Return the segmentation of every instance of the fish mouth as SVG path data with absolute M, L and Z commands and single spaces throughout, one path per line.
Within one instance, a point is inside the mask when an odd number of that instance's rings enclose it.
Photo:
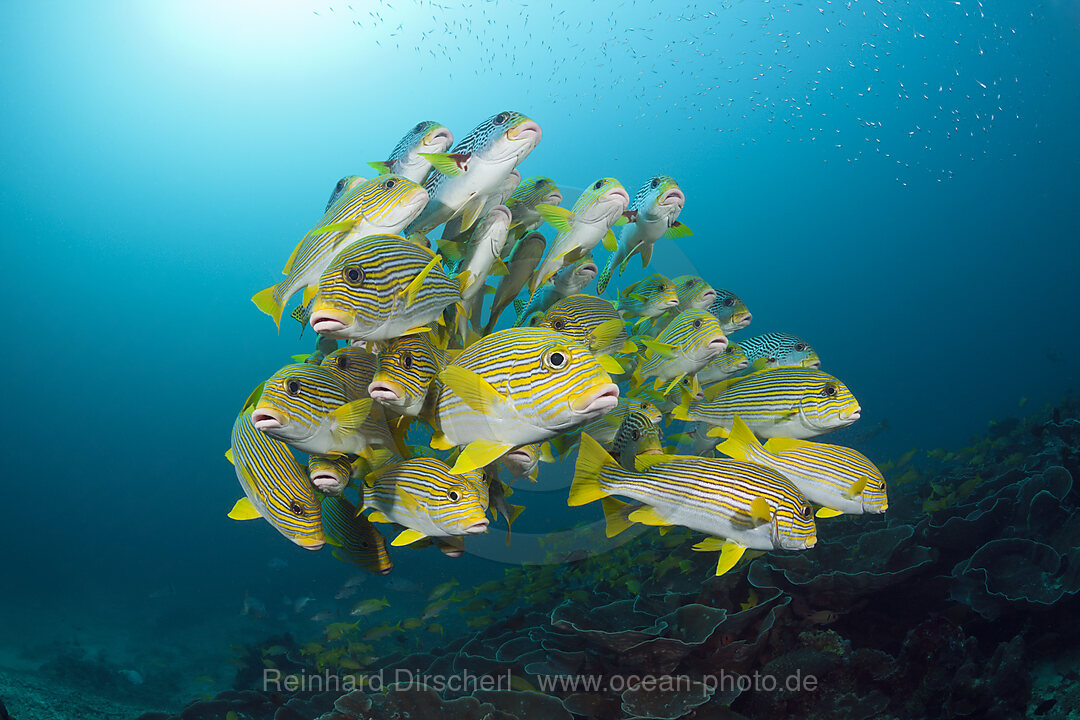
M 464 529 L 466 534 L 480 534 L 488 532 L 488 521 L 484 520 L 473 524 Z
M 751 324 L 752 318 L 752 314 L 748 312 L 736 320 L 736 323 L 740 328 L 744 328 Z
M 518 464 L 525 465 L 533 463 L 533 456 L 528 452 L 521 450 L 513 450 L 508 452 L 503 456 L 504 460 Z
M 453 549 L 442 549 L 443 554 L 448 557 L 452 558 L 456 558 L 460 557 L 465 553 L 461 550 L 455 548 Z
M 710 307 L 715 301 L 716 297 L 716 293 L 714 289 L 711 289 L 702 293 L 698 301 L 703 306 L 706 308 Z
M 805 368 L 814 369 L 816 370 L 821 368 L 821 364 L 820 360 L 815 360 L 805 364 Z
M 723 335 L 720 335 L 710 340 L 706 347 L 710 350 L 717 350 L 722 351 L 726 349 L 728 345 L 728 341 L 727 337 Z
M 424 145 L 429 148 L 447 148 L 453 143 L 453 136 L 449 129 L 445 128 L 439 128 L 429 135 L 425 140 Z
M 320 472 L 310 477 L 312 483 L 317 489 L 324 490 L 337 486 L 341 484 L 341 479 L 331 473 L 325 472 Z
M 658 455 L 662 454 L 662 450 L 656 448 L 644 449 L 637 454 L 642 455 Z
M 624 208 L 628 206 L 630 201 L 629 195 L 625 189 L 621 187 L 612 187 L 607 191 L 606 196 L 608 200 L 616 198 L 620 199 L 623 207 Z
M 388 383 L 379 381 L 372 381 L 367 388 L 370 397 L 374 400 L 388 404 L 397 404 L 402 403 L 406 400 L 401 393 L 396 389 L 392 387 Z
M 525 120 L 507 131 L 506 137 L 513 141 L 524 140 L 530 142 L 534 145 L 538 144 L 542 137 L 542 131 L 539 125 L 535 121 L 529 120 Z
M 508 207 L 504 205 L 497 205 L 490 210 L 487 217 L 490 217 L 494 214 L 498 214 L 504 216 L 505 223 L 510 223 L 512 220 L 512 214 Z
M 580 414 L 590 414 L 607 412 L 617 405 L 619 394 L 618 386 L 610 382 L 599 385 L 591 392 L 582 395 L 571 401 L 571 407 L 574 412 Z
M 678 188 L 671 188 L 660 197 L 659 205 L 676 206 L 680 209 L 684 207 L 685 201 L 685 194 Z
M 325 310 L 313 312 L 309 319 L 309 324 L 316 333 L 323 334 L 330 334 L 343 332 L 346 328 L 348 324 L 347 317 L 344 313 Z
M 586 276 L 590 279 L 594 278 L 598 272 L 598 267 L 593 263 L 585 263 L 577 269 L 577 276 Z
M 845 421 L 852 422 L 858 420 L 861 416 L 861 406 L 856 406 L 852 409 L 848 409 L 842 410 L 839 414 L 840 419 Z
M 385 576 L 389 574 L 393 569 L 393 565 L 387 567 L 375 570 L 376 574 Z
M 676 297 L 663 301 L 661 304 L 662 307 L 674 307 L 678 305 L 679 301 L 677 297 Z
M 747 360 L 743 360 L 734 366 L 733 370 L 741 370 L 746 368 L 750 365 Z
M 284 418 L 278 413 L 262 408 L 256 408 L 251 415 L 251 421 L 255 428 L 261 431 L 280 429 L 284 427 Z
M 563 195 L 559 192 L 553 192 L 546 197 L 543 202 L 553 205 L 559 205 L 563 200 Z

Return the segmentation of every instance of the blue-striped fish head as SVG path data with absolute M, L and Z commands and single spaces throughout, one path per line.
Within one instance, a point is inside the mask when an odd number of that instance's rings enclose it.
M 774 542 L 780 549 L 797 550 L 812 548 L 817 542 L 816 526 L 813 507 L 799 491 L 779 473 L 775 473 L 777 484 L 783 483 L 783 499 L 773 506 Z
M 316 332 L 331 337 L 359 340 L 386 340 L 406 334 L 406 330 L 426 325 L 436 319 L 448 305 L 461 300 L 458 284 L 446 276 L 433 252 L 396 235 L 374 235 L 355 242 L 339 253 L 320 278 L 318 292 L 313 301 L 309 323 Z M 411 283 L 419 278 L 423 280 L 410 304 L 407 291 Z
M 621 183 L 616 178 L 606 177 L 597 180 L 584 190 L 572 207 L 572 212 L 576 222 L 584 222 L 590 224 L 603 224 L 607 226 L 613 225 L 627 208 L 629 201 L 629 195 Z
M 560 299 L 546 311 L 540 327 L 545 327 L 568 335 L 595 352 L 608 352 L 607 347 L 622 348 L 627 339 L 626 329 L 614 306 L 608 301 L 593 295 L 575 294 Z M 603 338 L 598 338 L 595 332 L 604 322 L 617 327 L 617 333 L 605 332 Z
M 343 492 L 350 481 L 352 468 L 351 457 L 343 455 L 310 455 L 308 461 L 308 476 L 313 486 L 322 493 L 338 496 Z
M 750 338 L 743 343 L 745 352 L 752 367 L 756 370 L 784 367 L 801 367 L 815 369 L 820 369 L 820 358 L 810 345 L 800 337 L 791 334 L 779 332 L 771 332 Z
M 522 113 L 514 111 L 503 111 L 489 118 L 474 129 L 455 147 L 454 151 L 483 157 L 490 162 L 501 162 L 512 159 L 515 165 L 521 162 L 539 142 L 542 136 L 541 128 L 537 123 Z
M 729 342 L 726 350 L 711 361 L 708 366 L 729 375 L 747 368 L 749 363 L 745 353 L 737 342 Z
M 716 298 L 708 309 L 721 321 L 725 334 L 730 334 L 748 326 L 752 320 L 752 316 L 744 302 L 736 295 L 728 290 L 716 289 Z
M 856 450 L 842 446 L 819 443 L 803 442 L 777 453 L 780 458 L 799 462 L 821 468 L 831 476 L 842 478 L 842 484 L 862 482 L 865 478 L 865 484 L 855 497 L 861 502 L 863 512 L 871 514 L 880 514 L 886 512 L 888 503 L 885 478 L 873 462 Z
M 824 431 L 834 430 L 851 424 L 860 418 L 861 408 L 855 397 L 844 383 L 822 371 L 807 369 L 781 369 L 762 371 L 762 373 L 789 374 L 789 383 L 797 383 L 802 397 L 798 405 L 800 414 L 808 426 Z
M 391 152 L 388 163 L 392 171 L 406 173 L 414 180 L 421 181 L 431 168 L 431 164 L 417 153 L 444 153 L 453 143 L 453 136 L 450 130 L 441 124 L 433 121 L 422 121 L 405 134 Z M 419 171 L 415 176 L 413 170 Z
M 533 176 L 522 179 L 506 203 L 511 210 L 516 220 L 523 209 L 533 209 L 537 204 L 542 203 L 553 205 L 560 205 L 563 199 L 563 195 L 557 185 L 551 178 L 543 176 Z
M 605 414 L 617 405 L 619 388 L 587 348 L 574 342 L 564 335 L 544 328 L 513 328 L 494 333 L 471 345 L 454 363 L 481 376 L 507 399 L 507 411 L 533 426 L 558 431 L 578 426 Z
M 397 233 L 418 216 L 428 202 L 429 197 L 426 189 L 420 184 L 400 175 L 381 175 L 360 185 L 354 192 L 342 201 L 354 208 L 349 214 L 362 220 L 378 232 Z
M 334 556 L 343 561 L 353 564 L 378 575 L 387 575 L 393 568 L 393 563 L 387 550 L 385 539 L 373 523 L 364 516 L 359 514 L 357 508 L 344 497 L 323 496 L 320 500 L 322 511 L 322 519 L 327 541 L 334 546 Z
M 653 274 L 636 282 L 622 290 L 619 295 L 619 309 L 627 317 L 634 317 L 653 318 L 675 308 L 679 305 L 679 299 L 672 281 L 668 278 L 659 274 Z
M 693 309 L 709 309 L 716 299 L 716 291 L 702 277 L 688 275 L 673 277 L 673 281 L 679 300 L 679 306 L 680 310 Z
M 285 366 L 275 373 L 265 382 L 262 394 L 251 413 L 251 419 L 255 428 L 271 436 L 288 443 L 303 442 L 314 436 L 327 421 L 331 412 L 349 401 L 336 377 L 321 367 L 307 364 L 294 364 Z
M 392 482 L 418 504 L 419 512 L 423 512 L 433 524 L 445 531 L 447 535 L 464 535 L 485 533 L 488 528 L 488 482 L 482 469 L 452 475 L 449 466 L 438 459 L 412 458 L 389 468 L 386 474 L 380 476 L 376 483 Z
M 720 321 L 707 310 L 685 310 L 680 312 L 662 333 L 657 338 L 660 342 L 679 347 L 681 352 L 688 358 L 698 362 L 705 362 L 721 354 L 727 348 L 728 340 L 722 329 Z
M 325 542 L 322 524 L 319 499 L 307 476 L 290 449 L 282 442 L 266 435 L 254 428 L 249 408 L 242 411 L 234 422 L 230 452 L 235 471 L 246 495 L 262 517 L 283 535 L 302 547 L 312 550 L 319 550 Z
M 624 468 L 634 470 L 633 458 L 642 454 L 662 454 L 662 440 L 660 426 L 645 412 L 637 411 L 631 413 L 624 417 L 612 441 L 611 454 L 618 459 Z
M 677 218 L 685 204 L 685 195 L 675 180 L 669 176 L 660 174 L 652 177 L 644 182 L 636 194 L 629 209 L 636 212 L 638 219 L 653 222 L 665 221 L 669 227 Z
M 325 212 L 329 212 L 331 207 L 342 197 L 347 194 L 351 194 L 356 188 L 368 181 L 364 178 L 359 176 L 352 175 L 343 177 L 337 181 L 334 187 L 327 203 Z
M 502 464 L 514 477 L 530 477 L 540 462 L 541 448 L 541 443 L 533 443 L 514 448 L 500 457 L 498 462 Z
M 424 402 L 431 384 L 447 360 L 446 356 L 433 342 L 428 332 L 396 338 L 378 357 L 375 372 L 367 389 L 373 399 L 404 414 L 413 415 L 418 413 Z
M 338 377 L 345 388 L 350 399 L 367 396 L 367 388 L 376 370 L 378 358 L 375 354 L 362 347 L 348 344 L 343 347 L 334 350 L 321 361 L 320 366 Z
M 561 296 L 571 295 L 582 291 L 597 276 L 598 268 L 591 255 L 587 255 L 564 267 L 554 275 L 552 283 L 557 290 Z

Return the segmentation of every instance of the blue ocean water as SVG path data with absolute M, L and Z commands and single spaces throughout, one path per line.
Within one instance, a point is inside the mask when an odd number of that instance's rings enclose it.
M 656 171 L 676 177 L 688 200 L 680 218 L 695 234 L 658 248 L 649 272 L 695 272 L 743 297 L 755 317 L 748 333 L 786 330 L 811 340 L 828 372 L 844 380 L 863 406 L 860 422 L 825 439 L 848 444 L 885 420 L 890 428 L 858 446 L 878 464 L 916 448 L 959 448 L 994 419 L 1031 413 L 1076 388 L 1080 337 L 1075 330 L 1078 205 L 1077 201 L 1080 13 L 1073 2 L 725 2 L 716 4 L 432 2 L 393 3 L 215 2 L 9 3 L 0 46 L 5 105 L 0 203 L 9 291 L 4 432 L 6 461 L 2 625 L 12 663 L 23 668 L 68 642 L 93 645 L 119 665 L 139 669 L 178 661 L 146 639 L 156 635 L 220 661 L 231 643 L 262 639 L 239 613 L 246 592 L 273 607 L 310 595 L 317 610 L 350 572 L 326 553 L 304 553 L 264 526 L 234 523 L 224 516 L 240 492 L 224 454 L 236 411 L 253 386 L 312 343 L 287 318 L 280 333 L 250 302 L 251 294 L 271 283 L 341 175 L 366 173 L 417 120 L 438 120 L 460 137 L 503 108 L 522 111 L 542 125 L 544 138 L 519 169 L 579 190 L 600 176 L 617 176 L 631 192 Z M 430 585 L 455 577 L 463 586 L 502 576 L 500 562 L 397 551 L 393 576 Z M 520 521 L 524 532 L 539 534 L 598 517 L 553 492 L 536 498 Z M 223 671 L 177 666 L 176 675 L 210 675 L 213 693 L 232 681 Z M 293 612 L 278 627 L 307 633 L 303 615 Z M 368 579 L 364 594 L 381 598 L 377 579 Z M 634 260 L 625 283 L 644 275 Z

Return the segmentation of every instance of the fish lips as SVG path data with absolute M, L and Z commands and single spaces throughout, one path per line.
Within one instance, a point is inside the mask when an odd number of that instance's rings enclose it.
M 681 210 L 685 204 L 685 194 L 678 188 L 671 188 L 665 192 L 659 201 L 659 204 L 667 206 L 675 206 Z
M 369 384 L 367 389 L 370 397 L 374 400 L 384 404 L 397 407 L 405 404 L 407 400 L 404 393 L 390 383 L 385 381 L 374 381 Z
M 351 323 L 352 319 L 350 315 L 342 311 L 338 311 L 326 309 L 322 309 L 312 313 L 309 319 L 309 324 L 315 332 L 328 337 L 337 337 L 346 330 Z
M 851 408 L 845 409 L 840 411 L 839 416 L 842 421 L 849 423 L 855 422 L 857 420 L 861 417 L 861 406 L 856 405 L 853 409 Z
M 582 394 L 570 401 L 571 411 L 583 415 L 598 415 L 608 412 L 617 405 L 619 394 L 619 387 L 611 382 L 597 385 L 590 391 Z
M 467 534 L 482 534 L 488 532 L 489 522 L 485 519 L 468 526 L 463 530 Z
M 506 136 L 509 140 L 516 141 L 527 141 L 533 146 L 539 143 L 542 137 L 542 130 L 537 122 L 530 120 L 525 120 L 520 123 L 506 132 Z
M 330 472 L 319 471 L 310 476 L 311 483 L 319 490 L 325 492 L 329 492 L 339 488 L 343 488 L 346 483 L 346 481 Z
M 287 422 L 287 418 L 281 413 L 270 409 L 257 407 L 251 414 L 251 421 L 255 428 L 264 432 L 283 429 Z

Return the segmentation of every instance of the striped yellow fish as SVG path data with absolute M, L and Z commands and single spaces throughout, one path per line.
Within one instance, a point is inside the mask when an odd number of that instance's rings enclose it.
M 586 435 L 582 441 L 568 502 L 572 507 L 607 498 L 604 503 L 610 537 L 634 523 L 665 527 L 677 525 L 708 534 L 711 539 L 694 547 L 700 550 L 721 549 L 717 575 L 734 566 L 746 548 L 766 550 L 780 549 L 799 550 L 813 547 L 817 539 L 812 507 L 796 487 L 774 470 L 748 462 L 665 455 L 638 455 L 634 472 L 624 469 L 599 444 Z M 643 505 L 638 508 L 610 499 L 611 495 L 625 496 Z
M 706 310 L 683 310 L 656 339 L 644 336 L 639 339 L 646 349 L 645 356 L 635 369 L 630 384 L 636 387 L 648 378 L 655 378 L 653 389 L 659 390 L 665 387 L 664 394 L 670 391 L 684 376 L 696 373 L 726 350 L 728 341 L 722 330 L 719 320 Z
M 304 364 L 284 366 L 265 382 L 262 394 L 251 413 L 251 419 L 255 428 L 303 452 L 314 454 L 361 454 L 368 447 L 380 440 L 374 431 L 361 432 L 372 410 L 372 401 L 368 398 L 355 399 L 349 396 L 338 377 L 323 367 Z
M 419 415 L 423 410 L 434 380 L 449 360 L 446 351 L 438 345 L 430 332 L 396 338 L 378 357 L 377 365 L 367 389 L 373 399 L 391 409 L 396 413 L 412 417 Z
M 328 266 L 319 281 L 319 290 L 314 299 L 309 323 L 315 331 L 328 337 L 370 341 L 388 340 L 404 335 L 426 331 L 426 326 L 439 318 L 446 307 L 460 301 L 460 282 L 447 277 L 440 266 L 438 255 L 396 235 L 377 235 L 350 245 Z
M 627 212 L 631 222 L 622 229 L 616 247 L 609 257 L 598 279 L 598 292 L 603 293 L 610 281 L 625 271 L 629 260 L 635 254 L 640 255 L 643 269 L 649 264 L 656 241 L 661 237 L 676 238 L 687 237 L 693 233 L 677 219 L 685 203 L 685 196 L 674 179 L 665 175 L 657 175 L 643 182 Z
M 589 350 L 560 333 L 539 328 L 515 328 L 496 332 L 474 343 L 439 374 L 441 388 L 436 402 L 434 424 L 438 431 L 431 444 L 438 449 L 465 446 L 454 466 L 456 472 L 484 467 L 514 447 L 543 441 L 593 420 L 614 408 L 620 391 Z
M 334 547 L 332 554 L 344 562 L 352 564 L 379 575 L 386 575 L 392 571 L 393 563 L 388 553 L 385 538 L 368 518 L 358 514 L 357 508 L 344 497 L 333 497 L 325 496 L 320 499 L 322 521 L 327 543 Z
M 550 178 L 542 176 L 533 176 L 522 179 L 506 203 L 512 214 L 511 228 L 516 238 L 520 238 L 540 227 L 545 220 L 535 208 L 539 204 L 559 206 L 563 199 L 563 195 L 555 182 Z
M 662 454 L 662 433 L 658 424 L 645 412 L 637 411 L 626 416 L 621 423 L 611 444 L 611 453 L 625 470 L 636 471 L 635 459 L 640 454 Z
M 533 292 L 527 301 L 520 300 L 514 302 L 517 313 L 516 326 L 526 326 L 535 327 L 540 321 L 544 312 L 560 299 L 581 292 L 596 277 L 597 267 L 590 256 L 586 256 L 558 271 L 551 282 L 540 287 L 537 291 Z
M 510 220 L 510 212 L 504 205 L 497 205 L 479 221 L 462 248 L 459 243 L 440 243 L 440 251 L 449 257 L 451 250 L 463 253 L 459 259 L 448 266 L 448 271 L 453 275 L 464 275 L 462 282 L 461 301 L 456 307 L 457 328 L 458 336 L 464 340 L 468 333 L 468 321 L 471 317 L 473 329 L 479 329 L 482 304 L 488 287 L 485 282 L 490 274 L 506 274 L 505 265 L 500 258 L 503 246 L 506 241 Z
M 821 363 L 819 356 L 805 340 L 791 334 L 779 332 L 772 332 L 744 339 L 741 346 L 749 362 L 749 368 L 747 372 L 782 367 L 801 367 L 815 369 L 820 369 Z
M 372 510 L 369 519 L 375 522 L 394 523 L 407 528 L 390 543 L 395 546 L 406 545 L 427 537 L 438 538 L 485 533 L 488 528 L 488 482 L 482 469 L 456 474 L 441 460 L 422 458 L 412 458 L 385 466 L 369 475 L 364 482 L 374 483 L 365 490 L 364 507 Z
M 413 127 L 397 144 L 391 152 L 387 160 L 367 163 L 382 175 L 390 174 L 403 176 L 417 183 L 423 183 L 431 171 L 433 166 L 422 153 L 443 153 L 453 144 L 453 135 L 449 129 L 435 121 L 422 121 Z
M 535 208 L 558 233 L 549 246 L 548 255 L 534 274 L 529 286 L 531 292 L 535 292 L 563 267 L 592 252 L 593 248 L 602 241 L 608 250 L 614 250 L 616 241 L 611 227 L 619 221 L 629 202 L 628 193 L 618 180 L 609 177 L 599 179 L 583 192 L 571 209 L 541 204 Z
M 312 484 L 319 492 L 337 497 L 341 496 L 350 481 L 352 473 L 352 457 L 345 455 L 310 455 L 308 459 L 308 475 Z
M 285 444 L 257 430 L 251 422 L 251 409 L 249 405 L 242 410 L 234 423 L 231 446 L 225 455 L 232 465 L 246 497 L 236 503 L 229 515 L 233 519 L 244 520 L 262 517 L 284 536 L 304 549 L 319 550 L 325 542 L 319 501 L 306 473 Z
M 553 455 L 564 456 L 578 445 L 580 434 L 586 433 L 606 447 L 610 447 L 620 426 L 625 418 L 634 412 L 643 412 L 655 424 L 662 423 L 663 415 L 654 403 L 659 397 L 647 397 L 640 394 L 629 394 L 619 397 L 616 406 L 602 417 L 584 425 L 576 432 L 559 435 L 550 441 Z
M 545 327 L 569 335 L 596 355 L 607 356 L 616 353 L 632 353 L 638 350 L 636 344 L 630 341 L 624 323 L 610 301 L 588 294 L 575 294 L 559 300 L 546 311 L 539 327 Z M 624 369 L 613 360 L 604 367 L 610 372 L 621 374 Z
M 456 217 L 461 216 L 461 231 L 467 231 L 481 215 L 487 196 L 498 189 L 514 169 L 540 141 L 542 133 L 539 125 L 521 112 L 503 111 L 489 118 L 475 128 L 448 153 L 425 153 L 421 156 L 430 161 L 437 171 L 429 175 L 424 184 L 431 198 L 423 211 L 409 227 L 408 232 L 426 233 Z
M 729 335 L 748 326 L 752 320 L 752 316 L 744 302 L 732 292 L 724 289 L 716 289 L 716 299 L 708 309 L 721 321 L 725 334 Z
M 731 457 L 769 467 L 784 475 L 812 502 L 821 506 L 817 513 L 818 517 L 829 517 L 842 514 L 884 513 L 888 505 L 884 478 L 875 465 L 857 451 L 837 446 L 783 438 L 770 439 L 764 448 L 741 418 L 736 416 L 729 438 L 717 447 L 719 451 Z
M 508 273 L 500 278 L 492 302 L 487 323 L 483 329 L 482 335 L 490 334 L 504 310 L 510 305 L 525 286 L 542 258 L 546 245 L 546 240 L 542 234 L 537 232 L 530 232 L 519 239 L 514 246 L 507 261 Z
M 338 254 L 354 242 L 368 236 L 398 232 L 417 216 L 428 200 L 427 192 L 419 184 L 400 176 L 382 176 L 361 184 L 352 191 L 341 195 L 331 206 L 320 221 L 300 242 L 287 262 L 283 272 L 287 275 L 286 279 L 257 293 L 252 299 L 259 309 L 273 318 L 278 327 L 285 305 L 294 293 L 306 288 L 304 304 L 308 302 L 323 273 Z
M 653 274 L 621 290 L 615 305 L 620 315 L 627 320 L 639 318 L 654 318 L 669 310 L 677 308 L 679 301 L 673 282 L 663 275 Z
M 532 443 L 511 449 L 499 458 L 499 463 L 512 475 L 517 478 L 527 478 L 534 482 L 538 479 L 539 469 L 539 463 L 542 459 L 548 462 L 553 461 L 552 457 L 545 457 L 540 443 Z
M 716 300 L 717 292 L 709 283 L 699 276 L 685 275 L 672 278 L 679 300 L 679 310 L 694 309 L 701 309 L 708 310 Z
M 696 375 L 700 385 L 710 385 L 730 378 L 748 367 L 749 363 L 745 354 L 739 344 L 729 341 L 727 349 L 704 366 Z
M 359 176 L 345 176 L 338 180 L 334 187 L 326 205 L 324 212 L 329 211 L 331 207 L 344 195 L 353 191 L 363 183 L 369 182 L 367 179 Z
M 860 405 L 844 383 L 821 371 L 801 368 L 778 368 L 773 370 L 763 370 L 706 388 L 706 396 L 714 399 L 693 403 L 687 408 L 677 408 L 671 413 L 676 419 L 702 421 L 729 431 L 737 413 L 758 437 L 807 439 L 850 425 L 860 417 Z

